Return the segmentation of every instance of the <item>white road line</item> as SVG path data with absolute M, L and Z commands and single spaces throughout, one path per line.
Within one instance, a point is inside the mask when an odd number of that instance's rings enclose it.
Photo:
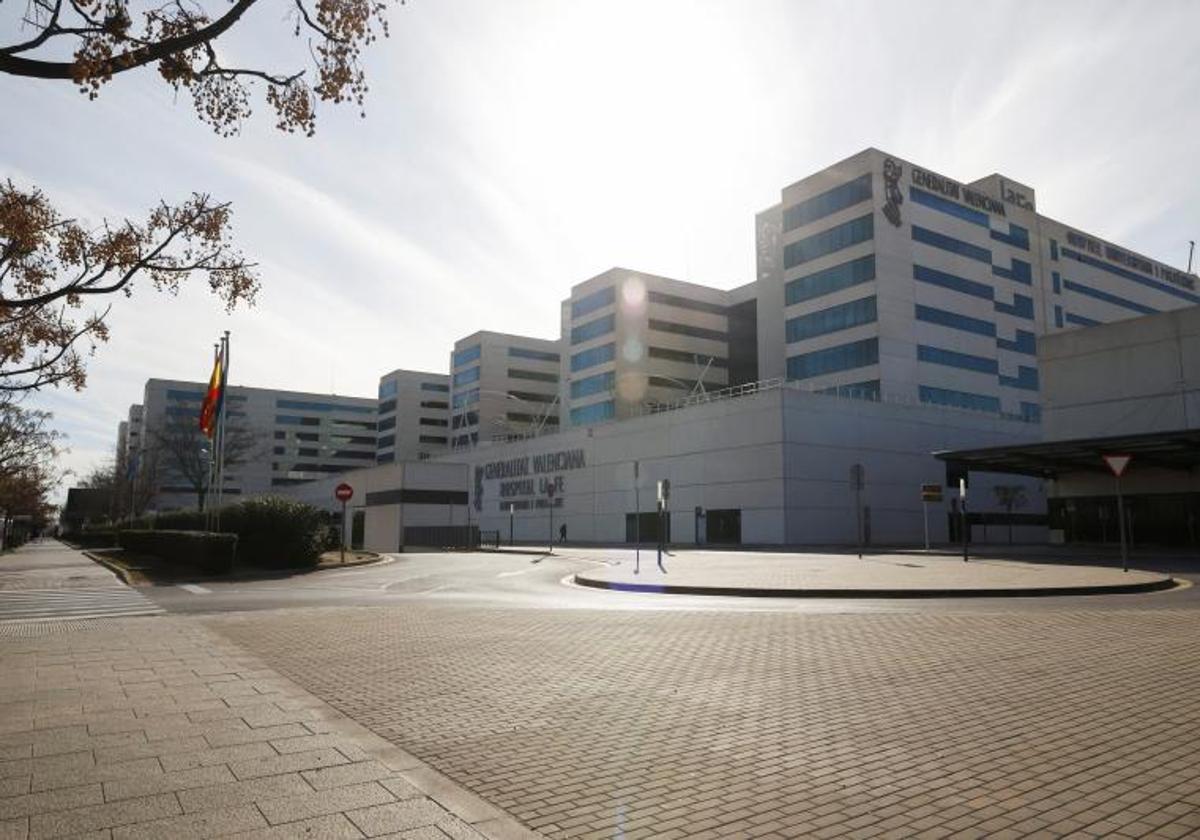
M 211 590 L 195 584 L 186 583 L 177 585 L 183 589 L 197 595 L 211 594 Z
M 497 574 L 497 578 L 501 578 L 524 574 L 531 571 L 535 571 L 535 569 L 523 569 L 519 570 L 504 572 Z
M 0 621 L 21 621 L 112 617 L 161 614 L 166 611 L 129 587 L 113 587 L 101 589 L 24 590 L 0 593 Z

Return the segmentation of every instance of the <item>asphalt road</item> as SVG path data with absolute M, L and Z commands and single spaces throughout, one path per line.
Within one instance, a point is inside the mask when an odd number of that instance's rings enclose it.
M 987 613 L 1020 611 L 1161 609 L 1200 606 L 1200 588 L 1189 587 L 1162 593 L 1064 598 L 921 600 L 776 599 L 664 595 L 599 591 L 570 584 L 571 574 L 600 562 L 633 563 L 633 551 L 618 549 L 565 549 L 557 549 L 553 555 L 500 553 L 417 553 L 390 555 L 383 563 L 265 580 L 224 582 L 204 581 L 143 588 L 142 593 L 171 613 L 187 614 L 290 609 L 308 607 L 385 606 L 416 602 L 429 606 L 481 607 L 506 609 L 665 610 L 736 612 L 852 613 L 911 612 Z M 1200 569 L 1200 565 L 1186 558 L 1147 560 L 1141 566 L 1188 575 Z M 654 563 L 654 551 L 643 551 L 642 563 Z M 845 562 L 861 562 L 848 555 Z M 870 557 L 862 562 L 884 562 Z

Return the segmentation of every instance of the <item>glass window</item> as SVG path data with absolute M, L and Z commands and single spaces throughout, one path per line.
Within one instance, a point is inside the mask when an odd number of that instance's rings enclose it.
M 910 199 L 916 203 L 980 226 L 986 227 L 990 226 L 988 214 L 959 204 L 943 197 L 910 186 Z
M 615 357 L 615 343 L 610 343 L 582 351 L 571 356 L 571 371 L 579 371 L 600 364 L 612 361 Z
M 509 368 L 507 371 L 508 378 L 515 379 L 521 379 L 551 383 L 557 383 L 559 379 L 558 374 L 545 372 L 533 371 Z
M 649 302 L 680 308 L 720 315 L 727 315 L 728 308 L 719 304 L 696 300 L 651 290 L 646 294 Z
M 872 198 L 872 175 L 868 173 L 785 209 L 783 215 L 783 230 L 789 231 Z
M 463 371 L 453 374 L 453 386 L 458 389 L 460 386 L 480 381 L 480 367 L 476 366 Z
M 1056 327 L 1060 328 L 1064 327 L 1063 310 L 1061 305 L 1054 305 L 1054 318 Z
M 396 399 L 390 399 L 380 403 L 378 410 L 379 414 L 387 414 L 395 411 L 397 404 Z
M 843 304 L 789 319 L 786 323 L 786 342 L 791 343 L 877 321 L 877 301 L 875 295 Z
M 481 351 L 481 345 L 475 345 L 453 352 L 453 367 L 458 367 L 479 359 Z
M 1010 340 L 1003 338 L 997 338 L 997 344 L 999 348 L 1015 352 L 1031 355 L 1036 355 L 1036 335 L 1032 332 L 1017 329 L 1015 334 L 1016 336 L 1015 340 Z
M 205 394 L 203 391 L 185 391 L 173 389 L 167 389 L 166 398 L 173 401 L 203 401 Z
M 873 215 L 866 215 L 826 230 L 785 246 L 784 251 L 784 268 L 788 269 L 817 258 L 869 240 L 873 239 Z
M 612 370 L 588 377 L 571 382 L 570 393 L 572 399 L 578 399 L 596 394 L 609 392 L 613 390 L 615 383 L 615 374 Z
M 1061 276 L 1059 272 L 1055 271 L 1052 274 L 1052 278 L 1053 292 L 1060 295 L 1062 290 L 1061 285 Z
M 992 260 L 991 251 L 987 249 L 937 232 L 913 225 L 911 235 L 913 240 L 925 244 L 950 252 L 986 263 L 991 264 Z
M 1088 318 L 1071 313 L 1064 313 L 1064 318 L 1065 322 L 1078 326 L 1092 326 L 1099 325 L 1101 322 Z
M 508 347 L 508 356 L 515 358 L 524 358 L 542 361 L 555 362 L 560 362 L 560 355 L 556 353 L 533 350 L 516 347 Z
M 1051 237 L 1050 242 L 1050 247 L 1051 259 L 1057 261 L 1059 258 L 1059 249 L 1057 241 Z
M 993 323 L 933 307 L 917 304 L 915 308 L 915 315 L 918 320 L 995 338 L 996 328 Z
M 1151 307 L 1105 292 L 1068 280 L 1063 280 L 1063 286 L 1068 290 L 1143 314 L 1152 314 L 1159 311 Z
M 396 417 L 392 416 L 380 421 L 378 424 L 378 430 L 383 431 L 395 428 L 396 424 Z
M 287 415 L 275 415 L 275 423 L 281 425 L 307 425 L 311 426 L 320 424 L 320 418 L 312 417 L 303 417 Z
M 419 425 L 439 427 L 448 427 L 448 420 L 440 418 L 421 417 L 418 421 Z
M 437 400 L 438 401 L 431 400 L 429 401 L 420 401 L 420 407 L 434 409 L 447 409 L 449 406 L 448 402 Z
M 452 399 L 453 409 L 459 409 L 466 405 L 477 403 L 479 400 L 480 392 L 478 387 L 467 391 L 454 394 Z
M 801 380 L 829 373 L 863 367 L 878 363 L 879 358 L 877 337 L 790 357 L 787 361 L 788 379 Z
M 396 395 L 398 388 L 398 380 L 385 380 L 380 383 L 378 389 L 378 397 L 381 399 Z
M 452 425 L 453 429 L 478 425 L 479 417 L 477 411 L 468 411 L 461 414 L 454 415 Z
M 547 404 L 555 402 L 558 395 L 550 394 L 546 394 L 514 390 L 508 390 L 508 395 L 527 402 Z
M 786 304 L 790 305 L 831 293 L 835 291 L 875 279 L 875 256 L 871 254 L 821 271 L 792 280 L 786 284 Z
M 1164 284 L 1118 266 L 1110 264 L 1067 248 L 1062 248 L 1063 256 L 1072 259 L 1143 285 L 1183 299 L 1193 303 L 1200 303 L 1200 297 L 1170 285 Z
M 1039 403 L 1021 402 L 1020 405 L 1022 418 L 1027 422 L 1037 423 L 1041 421 L 1041 409 Z
M 1034 318 L 1034 311 L 1032 298 L 1014 293 L 1012 305 L 997 301 L 994 302 L 994 309 L 999 312 L 1031 320 Z
M 723 368 L 728 367 L 728 360 L 724 358 L 714 357 L 704 354 L 657 347 L 650 347 L 647 352 L 649 357 L 689 364 L 708 365 L 715 368 Z
M 434 444 L 443 446 L 447 444 L 447 437 L 443 436 L 420 435 L 418 439 L 420 443 Z M 472 435 L 473 440 L 477 439 L 477 435 Z
M 366 406 L 282 399 L 277 399 L 276 408 L 321 412 L 340 412 L 364 414 L 374 414 L 376 410 L 375 406 Z
M 1003 277 L 1009 279 L 1028 285 L 1032 285 L 1032 279 L 1031 264 L 1017 259 L 1013 259 L 1011 269 L 1007 269 L 1000 266 L 992 265 L 992 273 L 997 276 Z
M 1000 375 L 1000 383 L 1002 386 L 1035 391 L 1039 389 L 1039 380 L 1036 368 L 1025 366 L 1018 366 L 1018 375 L 1014 377 Z
M 995 397 L 929 386 L 921 385 L 919 389 L 919 399 L 923 403 L 951 406 L 966 409 L 996 413 L 1000 412 L 1001 404 L 999 398 Z
M 925 345 L 917 345 L 917 357 L 920 361 L 980 372 L 994 374 L 998 373 L 998 364 L 997 360 Z
M 572 409 L 571 414 L 571 425 L 585 425 L 612 420 L 615 416 L 615 406 L 614 401 L 610 400 L 591 405 Z
M 970 280 L 923 266 L 914 264 L 913 269 L 913 275 L 916 280 L 985 299 L 992 300 L 994 295 L 993 288 L 988 285 Z
M 610 286 L 585 296 L 572 302 L 571 307 L 572 319 L 577 318 L 614 303 L 615 297 L 615 288 Z
M 448 384 L 424 382 L 420 386 L 421 390 L 439 392 L 447 393 L 450 390 Z
M 857 399 L 862 399 L 872 401 L 879 401 L 881 397 L 881 389 L 879 380 L 866 381 L 841 385 L 820 389 L 814 393 Z
M 377 464 L 383 464 L 394 463 L 395 457 L 395 452 L 389 452 L 387 453 L 379 454 L 376 459 Z
M 1010 222 L 1008 234 L 993 230 L 990 233 L 991 238 L 1009 245 L 1015 247 L 1028 251 L 1030 247 L 1029 234 L 1027 229 Z
M 728 342 L 728 334 L 722 331 L 653 319 L 649 319 L 648 328 L 652 330 L 724 342 Z
M 615 314 L 610 314 L 571 328 L 571 344 L 578 344 L 613 332 L 615 328 Z

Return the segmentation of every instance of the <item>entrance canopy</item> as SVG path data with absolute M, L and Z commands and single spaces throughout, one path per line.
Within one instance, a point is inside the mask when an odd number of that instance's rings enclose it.
M 1200 467 L 1200 428 L 1187 430 L 1065 440 L 967 450 L 934 452 L 935 457 L 947 463 L 950 469 L 1025 475 L 1053 479 L 1067 473 L 1109 473 L 1103 455 L 1132 455 L 1129 470 L 1149 467 L 1175 471 L 1187 472 Z

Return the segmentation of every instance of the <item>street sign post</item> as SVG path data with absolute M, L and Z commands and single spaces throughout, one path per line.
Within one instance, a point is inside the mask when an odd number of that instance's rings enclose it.
M 553 521 L 553 516 L 555 492 L 555 484 L 551 481 L 547 487 L 546 492 L 549 504 L 550 527 L 549 542 L 549 553 L 553 553 L 554 536 Z
M 923 507 L 924 525 L 924 539 L 926 552 L 930 551 L 929 525 L 928 506 L 929 502 L 942 502 L 942 485 L 935 483 L 927 483 L 921 485 L 921 495 Z
M 1122 475 L 1128 467 L 1132 459 L 1132 455 L 1122 454 L 1102 455 L 1104 461 L 1113 474 L 1115 479 L 1120 541 L 1123 573 L 1128 571 L 1128 563 L 1126 529 L 1126 525 L 1120 481 Z
M 515 503 L 510 502 L 509 506 L 510 518 L 510 546 L 515 545 L 514 540 L 514 523 Z
M 861 493 L 865 484 L 865 469 L 862 464 L 855 463 L 850 467 L 850 483 L 854 493 L 854 499 L 856 518 L 856 538 L 858 549 L 858 558 L 862 560 L 863 552 L 863 527 L 862 516 Z
M 969 529 L 967 511 L 967 485 L 965 477 L 959 477 L 959 483 L 960 505 L 961 525 L 963 546 L 963 562 L 968 562 Z
M 657 564 L 662 573 L 666 571 L 662 561 L 662 557 L 666 535 L 664 524 L 667 519 L 668 504 L 670 496 L 670 479 L 661 479 L 657 485 L 658 530 Z
M 635 575 L 640 572 L 640 499 L 639 486 L 640 482 L 639 477 L 639 462 L 635 460 L 633 463 L 633 472 L 635 496 Z
M 346 536 L 346 507 L 347 503 L 353 496 L 353 487 L 343 481 L 336 486 L 334 494 L 336 499 L 341 502 L 342 506 L 341 538 L 341 555 L 340 562 L 344 564 L 345 558 Z

